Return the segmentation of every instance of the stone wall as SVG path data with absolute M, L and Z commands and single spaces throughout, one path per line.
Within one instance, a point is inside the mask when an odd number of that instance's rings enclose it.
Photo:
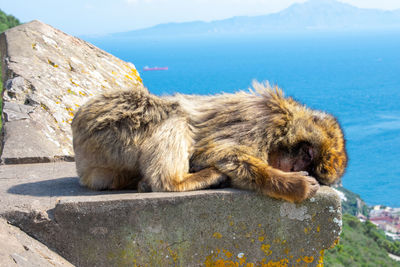
M 8 30 L 0 35 L 0 47 L 4 86 L 3 99 L 3 142 L 1 161 L 6 164 L 41 162 L 46 162 L 58 159 L 73 159 L 72 139 L 70 125 L 75 112 L 89 97 L 111 89 L 134 89 L 142 85 L 141 79 L 133 64 L 125 62 L 82 40 L 68 35 L 39 21 L 33 21 Z
M 0 215 L 32 236 L 48 246 L 76 266 L 288 266 L 322 266 L 323 252 L 337 242 L 341 229 L 341 214 L 340 199 L 333 189 L 323 186 L 314 197 L 300 204 L 295 204 L 277 200 L 251 192 L 230 189 L 208 190 L 178 193 L 138 193 L 134 191 L 92 191 L 80 186 L 76 177 L 74 163 L 59 163 L 7 165 L 0 166 L 0 176 L 8 178 L 0 180 Z

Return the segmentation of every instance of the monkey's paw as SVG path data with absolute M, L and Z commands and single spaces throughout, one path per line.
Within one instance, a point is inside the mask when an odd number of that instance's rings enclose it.
M 298 203 L 303 201 L 315 195 L 318 190 L 320 186 L 318 182 L 314 177 L 308 176 L 307 172 L 301 171 L 303 172 L 289 172 L 284 174 L 286 175 L 275 180 L 275 183 L 274 183 L 276 191 L 273 193 L 278 193 L 274 196 L 277 196 L 288 201 Z

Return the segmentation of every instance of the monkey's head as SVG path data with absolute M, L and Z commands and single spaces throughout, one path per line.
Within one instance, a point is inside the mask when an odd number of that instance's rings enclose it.
M 315 135 L 311 136 L 310 140 L 316 154 L 313 160 L 312 167 L 310 170 L 310 175 L 314 176 L 322 184 L 330 185 L 338 182 L 343 175 L 347 166 L 348 159 L 345 146 L 345 139 L 341 128 L 336 118 L 331 115 L 317 111 L 315 111 L 312 120 L 315 126 Z
M 312 176 L 318 180 L 321 184 L 330 185 L 338 182 L 341 177 L 344 173 L 347 165 L 347 154 L 345 148 L 345 141 L 343 132 L 336 118 L 329 114 L 319 111 L 310 109 L 296 101 L 290 97 L 285 97 L 281 89 L 277 87 L 272 89 L 268 84 L 265 85 L 257 83 L 252 84 L 256 91 L 264 97 L 264 104 L 267 109 L 268 119 L 265 131 L 266 134 L 264 138 L 269 141 L 267 148 L 269 164 L 274 167 L 287 172 L 307 171 L 311 177 Z
M 309 175 L 315 177 L 321 184 L 330 185 L 338 182 L 343 174 L 347 165 L 347 156 L 345 148 L 345 140 L 341 129 L 336 119 L 331 115 L 321 112 L 311 110 L 302 106 L 286 124 L 286 133 L 271 151 L 269 154 L 269 163 L 274 167 L 284 171 L 290 172 L 307 171 Z

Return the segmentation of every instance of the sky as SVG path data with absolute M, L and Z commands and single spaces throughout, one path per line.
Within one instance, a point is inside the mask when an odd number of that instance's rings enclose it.
M 26 22 L 37 19 L 70 34 L 78 36 L 85 35 L 101 35 L 109 33 L 121 32 L 149 27 L 163 23 L 193 21 L 198 20 L 207 21 L 223 19 L 235 16 L 251 16 L 268 14 L 277 12 L 295 3 L 302 3 L 306 0 L 112 0 L 33 0 L 0 0 L 0 9 L 6 13 L 14 15 L 22 22 Z M 339 0 L 361 8 L 375 8 L 387 10 L 400 9 L 400 0 Z

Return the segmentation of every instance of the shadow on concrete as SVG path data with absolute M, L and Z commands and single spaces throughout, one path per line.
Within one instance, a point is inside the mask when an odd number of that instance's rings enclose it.
M 91 190 L 85 187 L 80 185 L 77 177 L 64 177 L 60 178 L 40 181 L 21 184 L 15 185 L 11 187 L 7 190 L 8 193 L 13 194 L 20 195 L 39 196 L 43 197 L 47 196 L 51 197 L 64 196 L 75 196 L 98 195 L 106 195 L 126 193 L 135 193 L 137 192 L 132 190 L 116 191 L 97 191 Z

